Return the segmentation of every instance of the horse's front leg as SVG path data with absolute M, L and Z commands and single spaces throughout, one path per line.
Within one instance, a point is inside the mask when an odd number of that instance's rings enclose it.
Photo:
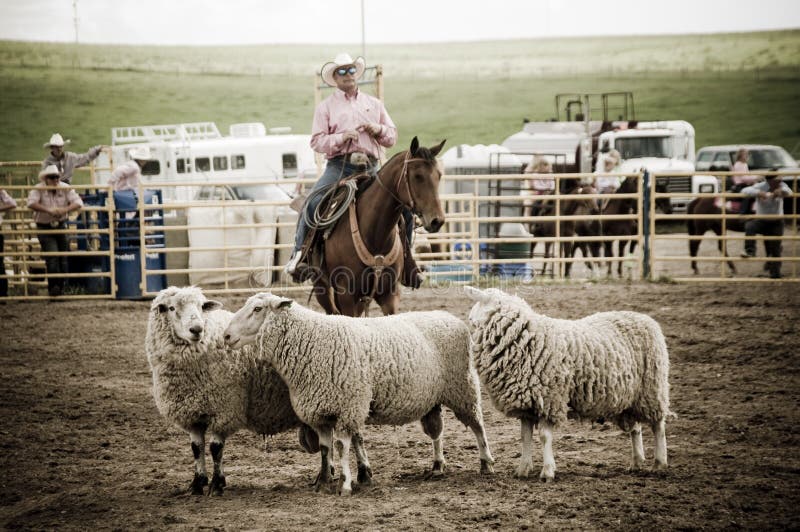
M 722 255 L 727 258 L 728 257 L 727 250 L 727 241 L 722 238 L 718 238 L 718 247 L 721 254 Z M 731 260 L 728 260 L 727 263 L 732 274 L 736 272 L 735 266 Z M 718 232 L 715 228 L 715 232 L 719 237 L 723 236 L 721 230 L 721 226 Z

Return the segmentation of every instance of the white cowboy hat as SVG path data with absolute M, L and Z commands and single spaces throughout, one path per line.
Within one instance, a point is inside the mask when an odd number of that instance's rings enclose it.
M 132 148 L 128 153 L 130 159 L 137 160 L 151 160 L 152 156 L 149 147 L 145 146 L 141 146 Z
M 69 139 L 65 141 L 62 136 L 58 133 L 54 133 L 50 138 L 49 142 L 43 144 L 43 148 L 49 148 L 52 146 L 62 147 L 66 144 L 68 144 L 71 142 Z
M 38 176 L 40 180 L 44 179 L 48 176 L 54 175 L 60 178 L 61 174 L 59 169 L 55 164 L 49 165 L 39 172 Z
M 321 77 L 324 82 L 330 86 L 335 87 L 337 86 L 333 76 L 335 69 L 341 66 L 350 65 L 354 65 L 357 69 L 357 70 L 354 76 L 356 80 L 362 76 L 366 68 L 366 64 L 364 58 L 360 56 L 354 60 L 348 53 L 341 53 L 336 56 L 334 60 L 323 65 L 321 69 Z

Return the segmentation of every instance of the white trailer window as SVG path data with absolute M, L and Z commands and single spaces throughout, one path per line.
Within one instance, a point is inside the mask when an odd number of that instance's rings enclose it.
M 216 171 L 223 171 L 228 169 L 228 156 L 213 156 L 213 169 Z
M 245 169 L 245 155 L 231 155 L 231 169 L 235 170 L 238 169 Z
M 195 171 L 200 172 L 206 172 L 211 170 L 211 165 L 209 157 L 199 157 L 195 159 Z

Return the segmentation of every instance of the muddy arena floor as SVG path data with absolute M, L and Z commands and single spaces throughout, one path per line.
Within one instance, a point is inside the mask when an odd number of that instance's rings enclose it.
M 225 530 L 408 529 L 716 529 L 720 528 L 777 529 L 797 528 L 800 514 L 800 343 L 797 339 L 800 314 L 800 292 L 795 284 L 683 285 L 616 282 L 607 284 L 579 283 L 519 289 L 539 311 L 554 317 L 577 318 L 596 311 L 623 309 L 647 312 L 661 323 L 671 352 L 671 405 L 678 417 L 667 424 L 670 468 L 665 472 L 629 472 L 630 439 L 613 425 L 571 422 L 557 429 L 553 443 L 558 470 L 553 484 L 513 476 L 520 452 L 519 424 L 498 414 L 484 395 L 487 432 L 496 463 L 494 476 L 481 475 L 474 436 L 446 411 L 444 443 L 448 469 L 443 479 L 429 480 L 426 473 L 432 462 L 431 446 L 418 423 L 401 427 L 368 427 L 365 437 L 374 473 L 373 486 L 358 489 L 350 499 L 313 491 L 310 485 L 318 466 L 318 456 L 301 452 L 294 430 L 269 439 L 244 431 L 230 438 L 224 452 L 228 487 L 222 497 L 191 496 L 187 491 L 194 469 L 188 436 L 159 417 L 150 394 L 151 379 L 143 348 L 149 302 L 8 303 L 0 306 L 0 388 L 2 489 L 0 521 L 6 528 L 37 529 L 185 530 L 204 528 Z M 470 306 L 459 288 L 404 293 L 403 309 L 446 309 L 465 320 Z M 652 460 L 652 433 L 644 430 L 647 459 Z M 227 308 L 237 309 L 245 298 L 223 298 Z M 535 460 L 542 463 L 537 442 Z

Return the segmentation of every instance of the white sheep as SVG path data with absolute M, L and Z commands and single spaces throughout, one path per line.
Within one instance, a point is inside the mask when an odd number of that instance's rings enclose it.
M 233 314 L 220 308 L 221 303 L 207 299 L 198 287 L 170 287 L 161 291 L 151 304 L 146 339 L 146 352 L 153 379 L 153 394 L 158 411 L 168 420 L 189 432 L 196 471 L 190 488 L 194 494 L 201 494 L 208 481 L 205 465 L 205 435 L 207 430 L 211 436 L 210 450 L 215 468 L 208 494 L 222 494 L 225 483 L 222 456 L 226 438 L 244 427 L 260 434 L 273 435 L 301 424 L 290 404 L 287 386 L 267 363 L 258 361 L 243 350 L 233 350 L 224 345 L 223 334 Z M 301 431 L 301 443 L 309 452 L 316 452 L 315 434 Z
M 539 477 L 547 482 L 554 478 L 555 464 L 552 448 L 552 429 L 569 416 L 587 420 L 610 419 L 631 435 L 633 468 L 640 468 L 645 461 L 640 422 L 650 423 L 655 437 L 655 468 L 667 468 L 665 419 L 669 414 L 669 361 L 666 343 L 658 323 L 644 314 L 623 311 L 598 313 L 575 321 L 554 319 L 535 313 L 524 300 L 495 289 L 482 290 L 464 287 L 470 298 L 476 301 L 468 317 L 473 328 L 471 347 L 473 362 L 494 404 L 504 415 L 521 419 L 522 455 L 516 475 L 526 479 L 533 469 L 531 441 L 533 426 L 538 424 L 543 451 L 543 467 Z
M 484 430 L 478 377 L 469 360 L 469 331 L 465 324 L 446 312 L 414 312 L 375 318 L 356 318 L 321 314 L 269 293 L 261 293 L 251 297 L 235 315 L 225 334 L 226 341 L 233 347 L 256 343 L 262 356 L 269 361 L 288 385 L 293 407 L 301 420 L 317 431 L 322 461 L 316 489 L 330 482 L 329 457 L 334 439 L 341 461 L 339 488 L 341 494 L 349 495 L 352 491 L 349 463 L 349 435 L 361 433 L 365 424 L 398 425 L 420 420 L 424 431 L 433 441 L 434 458 L 432 474 L 442 474 L 445 464 L 441 437 L 442 431 L 441 405 L 449 407 L 458 419 L 472 430 L 477 439 L 482 473 L 491 473 L 493 461 Z M 365 453 L 361 458 L 368 464 Z

